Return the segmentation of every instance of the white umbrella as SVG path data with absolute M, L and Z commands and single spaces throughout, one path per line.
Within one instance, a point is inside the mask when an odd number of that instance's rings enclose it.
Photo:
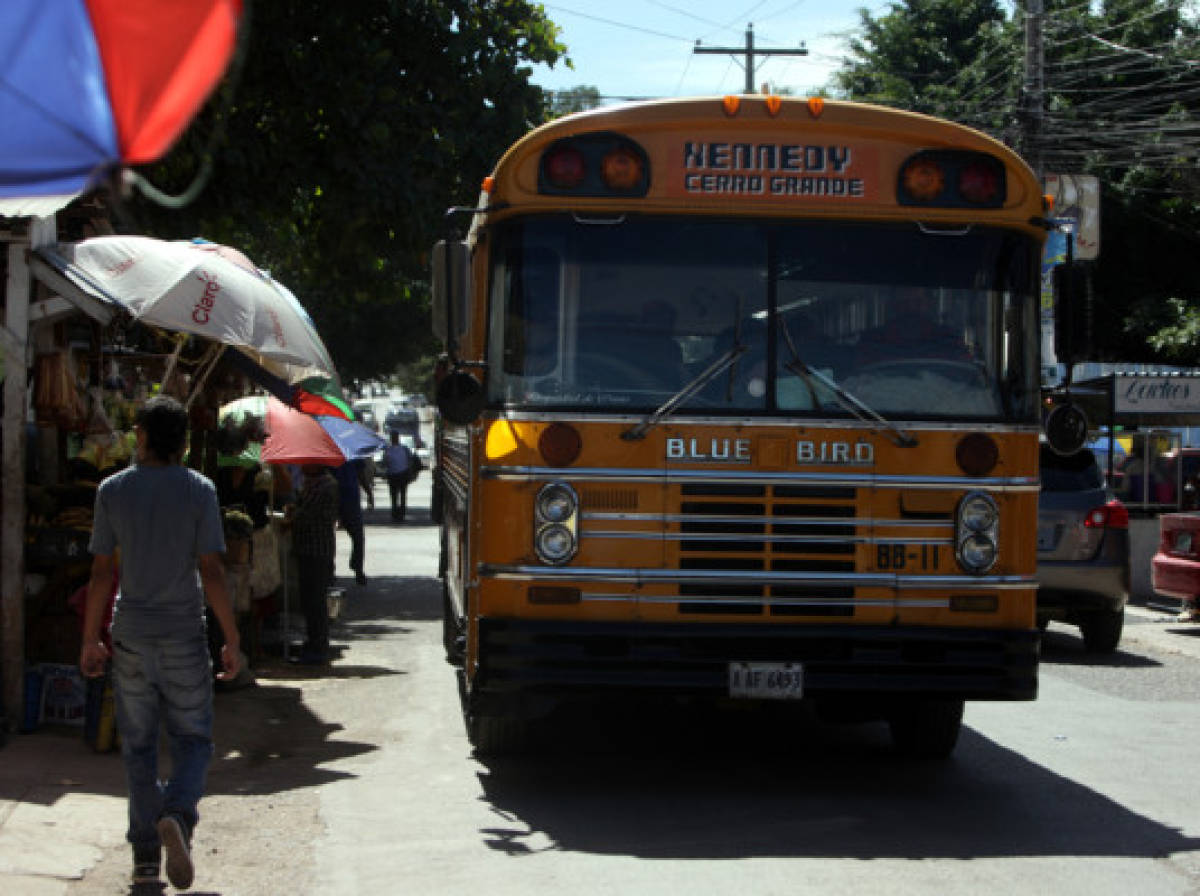
M 137 320 L 166 329 L 194 334 L 240 350 L 266 369 L 292 384 L 312 375 L 336 379 L 334 365 L 307 312 L 291 292 L 235 249 L 204 241 L 166 241 L 140 236 L 107 236 L 40 249 L 39 253 L 84 291 L 122 306 Z

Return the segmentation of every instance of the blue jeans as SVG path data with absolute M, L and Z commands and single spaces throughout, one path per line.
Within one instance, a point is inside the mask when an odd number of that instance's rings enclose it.
M 206 639 L 202 633 L 183 640 L 145 642 L 115 641 L 112 663 L 118 727 L 129 792 L 129 827 L 126 835 L 136 856 L 155 855 L 160 845 L 155 823 L 166 813 L 179 817 L 189 835 L 199 821 L 197 806 L 204 789 L 207 770 L 212 756 L 213 699 L 212 666 Z M 171 777 L 163 783 L 158 774 L 160 722 L 165 722 L 171 757 Z

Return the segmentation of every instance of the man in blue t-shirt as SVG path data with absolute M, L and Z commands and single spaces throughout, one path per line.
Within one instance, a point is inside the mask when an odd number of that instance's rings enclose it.
M 213 678 L 203 610 L 206 600 L 224 635 L 221 680 L 232 680 L 240 670 L 240 643 L 221 558 L 225 545 L 215 487 L 210 480 L 180 463 L 187 436 L 188 414 L 177 400 L 159 395 L 146 403 L 136 414 L 136 464 L 104 480 L 97 491 L 90 550 L 93 555 L 80 658 L 80 670 L 88 677 L 102 676 L 110 653 L 101 641 L 101 626 L 120 549 L 119 584 L 112 625 L 112 667 L 118 728 L 129 789 L 127 838 L 134 853 L 134 883 L 157 882 L 164 848 L 168 880 L 178 889 L 190 888 L 194 872 L 189 848 L 213 748 Z M 158 766 L 160 726 L 165 723 L 173 764 L 170 779 L 160 785 Z

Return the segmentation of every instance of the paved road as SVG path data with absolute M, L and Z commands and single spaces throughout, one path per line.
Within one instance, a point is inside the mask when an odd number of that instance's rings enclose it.
M 333 639 L 344 648 L 329 672 L 302 672 L 273 660 L 260 664 L 258 686 L 218 696 L 220 748 L 197 840 L 197 891 L 227 894 L 643 894 L 944 893 L 1177 894 L 1200 892 L 1200 785 L 1190 767 L 1200 735 L 1196 690 L 1200 633 L 1134 608 L 1124 649 L 1101 663 L 1083 654 L 1075 631 L 1054 625 L 1047 637 L 1040 700 L 1025 704 L 971 704 L 959 750 L 947 764 L 912 764 L 893 758 L 883 726 L 827 727 L 802 717 L 708 710 L 594 712 L 572 721 L 538 756 L 482 763 L 472 758 L 458 712 L 455 676 L 441 656 L 435 529 L 427 523 L 427 475 L 413 489 L 414 518 L 402 526 L 387 523 L 383 488 L 367 534 L 369 586 L 351 592 Z M 121 844 L 120 780 L 111 785 L 103 857 L 69 893 L 125 893 L 129 859 Z M 338 571 L 349 584 L 344 535 Z

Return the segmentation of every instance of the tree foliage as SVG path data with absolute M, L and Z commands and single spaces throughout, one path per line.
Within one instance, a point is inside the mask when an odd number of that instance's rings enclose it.
M 1101 254 L 1088 276 L 1093 359 L 1200 364 L 1193 320 L 1200 318 L 1200 287 L 1192 263 L 1200 230 L 1200 180 L 1196 165 L 1200 141 L 1200 43 L 1195 16 L 1180 0 L 1110 0 L 1097 4 L 1046 0 L 1044 20 L 1044 94 L 1039 117 L 1026 83 L 1023 3 L 1009 19 L 992 0 L 910 0 L 892 3 L 879 18 L 862 11 L 862 36 L 850 42 L 851 58 L 835 78 L 836 88 L 846 97 L 931 113 L 975 126 L 1018 148 L 1049 172 L 1097 175 L 1102 186 Z
M 544 119 L 543 91 L 529 82 L 532 62 L 555 63 L 564 50 L 541 5 L 514 0 L 353 0 L 344 4 L 313 0 L 283 0 L 249 6 L 248 37 L 240 71 L 235 62 L 224 86 L 168 158 L 146 174 L 161 189 L 180 191 L 209 156 L 212 178 L 197 201 L 182 210 L 166 210 L 140 199 L 130 203 L 122 222 L 127 228 L 168 238 L 201 236 L 238 247 L 293 290 L 310 313 L 345 379 L 378 375 L 429 352 L 427 261 L 429 248 L 442 235 L 447 208 L 476 202 L 482 179 L 509 143 Z
M 570 114 L 595 108 L 601 106 L 601 94 L 596 86 L 580 85 L 567 90 L 547 91 L 547 121 Z

